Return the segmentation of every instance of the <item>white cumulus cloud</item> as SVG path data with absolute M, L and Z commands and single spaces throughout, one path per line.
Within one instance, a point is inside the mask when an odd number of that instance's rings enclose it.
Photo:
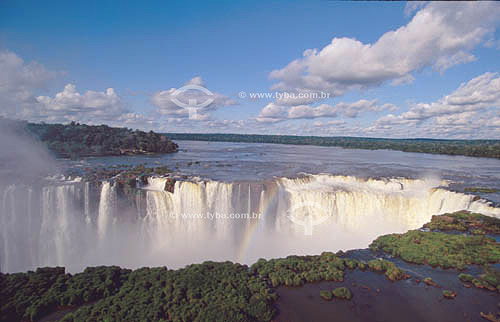
M 12 52 L 6 50 L 0 52 L 0 115 L 13 117 L 11 116 L 22 115 L 24 109 L 29 108 L 32 104 L 36 102 L 34 92 L 40 89 L 44 89 L 48 85 L 49 81 L 55 78 L 60 73 L 47 70 L 44 66 L 36 62 L 31 62 L 27 63 L 19 56 Z
M 112 120 L 118 117 L 122 116 L 128 112 L 124 107 L 120 98 L 115 92 L 113 88 L 109 88 L 101 92 L 90 90 L 82 94 L 78 92 L 75 85 L 71 84 L 67 84 L 64 88 L 62 92 L 57 93 L 54 97 L 44 96 L 39 96 L 35 98 L 41 108 L 38 109 L 39 117 L 44 117 L 51 121 L 62 121 L 75 120 L 89 122 Z
M 377 105 L 376 100 L 368 100 L 362 99 L 352 103 L 347 103 L 341 102 L 335 105 L 323 104 L 314 107 L 309 105 L 299 105 L 290 107 L 279 105 L 273 102 L 270 103 L 261 110 L 256 120 L 263 123 L 274 123 L 290 119 L 311 119 L 324 117 L 327 118 L 335 118 L 341 116 L 352 118 L 356 118 L 361 114 L 367 112 L 377 112 L 386 110 L 393 111 L 397 108 L 391 104 L 387 104 Z
M 393 134 L 405 132 L 411 129 L 414 136 L 460 137 L 460 138 L 483 137 L 496 138 L 500 133 L 500 92 L 500 78 L 498 74 L 487 72 L 464 83 L 451 93 L 434 102 L 428 103 L 417 103 L 410 107 L 408 111 L 398 115 L 390 114 L 380 118 L 366 130 L 370 133 L 385 132 Z
M 407 25 L 386 33 L 373 43 L 364 43 L 354 38 L 338 37 L 333 38 L 330 44 L 321 49 L 309 49 L 305 51 L 303 57 L 291 62 L 285 67 L 271 72 L 270 78 L 277 80 L 272 89 L 290 92 L 327 92 L 334 96 L 339 96 L 350 90 L 377 86 L 389 81 L 394 85 L 413 81 L 412 73 L 431 67 L 442 72 L 454 65 L 470 62 L 476 59 L 472 52 L 477 45 L 490 40 L 500 20 L 500 3 L 490 2 L 431 2 L 418 11 Z M 411 6 L 414 10 L 419 6 Z

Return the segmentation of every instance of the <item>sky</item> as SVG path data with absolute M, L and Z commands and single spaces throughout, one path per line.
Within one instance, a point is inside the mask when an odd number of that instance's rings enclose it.
M 228 133 L 415 138 L 500 139 L 500 2 L 364 2 L 334 1 L 185 1 L 130 2 L 102 1 L 69 2 L 65 1 L 21 1 L 2 0 L 0 4 L 0 116 L 37 122 L 104 124 L 164 132 Z

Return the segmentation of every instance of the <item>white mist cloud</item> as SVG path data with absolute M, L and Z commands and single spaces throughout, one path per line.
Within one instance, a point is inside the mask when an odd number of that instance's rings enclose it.
M 29 182 L 35 178 L 44 177 L 50 172 L 55 171 L 56 167 L 56 162 L 50 155 L 45 146 L 40 142 L 36 141 L 24 131 L 24 123 L 7 120 L 0 117 L 0 189 L 11 182 Z

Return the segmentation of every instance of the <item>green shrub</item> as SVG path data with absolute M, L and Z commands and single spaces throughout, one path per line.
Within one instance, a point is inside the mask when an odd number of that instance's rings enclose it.
M 483 265 L 489 263 L 500 263 L 500 244 L 492 238 L 484 236 L 458 235 L 453 235 L 437 232 L 426 232 L 415 230 L 402 234 L 392 234 L 379 237 L 369 246 L 374 251 L 380 250 L 401 258 L 408 262 L 418 264 L 427 264 L 444 268 L 450 268 L 465 269 L 467 264 L 472 264 Z
M 452 291 L 448 290 L 443 290 L 442 294 L 444 295 L 442 296 L 448 299 L 454 299 L 456 297 L 456 293 Z
M 345 287 L 338 287 L 340 288 L 336 288 L 333 290 L 333 294 L 336 298 L 350 300 L 352 297 L 350 290 Z
M 331 291 L 321 290 L 320 293 L 320 297 L 326 300 L 331 300 L 333 297 L 333 293 Z
M 458 275 L 458 278 L 463 282 L 473 282 L 471 281 L 475 278 L 473 276 L 469 274 L 462 273 Z

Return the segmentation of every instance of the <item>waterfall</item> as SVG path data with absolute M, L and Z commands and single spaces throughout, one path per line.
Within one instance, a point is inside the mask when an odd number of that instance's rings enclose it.
M 114 186 L 109 182 L 102 182 L 102 189 L 100 194 L 99 209 L 97 221 L 97 225 L 98 235 L 100 239 L 104 239 L 108 233 L 108 231 L 113 220 L 113 214 L 115 198 L 115 193 Z
M 69 265 L 80 259 L 81 253 L 81 249 L 85 249 L 88 242 L 85 233 L 85 218 L 80 211 L 79 197 L 80 190 L 74 185 L 57 185 L 53 186 L 47 186 L 42 188 L 42 204 L 41 221 L 39 229 L 39 236 L 38 245 L 34 250 L 38 255 L 38 260 L 32 260 L 32 266 L 43 265 Z
M 79 271 L 89 265 L 112 264 L 130 267 L 161 265 L 176 267 L 205 260 L 230 260 L 251 263 L 261 257 L 279 257 L 291 254 L 316 254 L 326 250 L 333 251 L 367 247 L 369 243 L 379 235 L 419 228 L 434 215 L 466 209 L 500 218 L 500 208 L 474 196 L 446 190 L 446 182 L 427 179 L 364 179 L 348 176 L 325 175 L 306 175 L 299 178 L 281 178 L 260 182 L 176 181 L 173 192 L 164 191 L 167 178 L 149 178 L 147 184 L 129 197 L 121 196 L 117 185 L 109 181 L 94 185 L 80 180 L 68 182 L 48 183 L 37 186 L 9 185 L 0 190 L 0 268 L 2 272 L 16 272 L 48 265 L 64 265 L 71 271 Z
M 420 180 L 396 179 L 382 180 L 370 179 L 366 180 L 353 177 L 324 175 L 317 175 L 294 179 L 279 178 L 278 184 L 283 192 L 279 202 L 287 204 L 287 208 L 298 212 L 289 214 L 292 218 L 302 216 L 301 212 L 318 216 L 330 216 L 337 225 L 349 230 L 356 231 L 370 230 L 372 226 L 389 226 L 396 232 L 402 232 L 420 227 L 431 219 L 432 215 L 458 211 L 463 209 L 480 212 L 491 216 L 500 217 L 500 209 L 493 207 L 483 200 L 473 200 L 474 196 L 454 192 L 438 187 L 447 185 L 446 182 L 431 180 Z
M 11 209 L 14 207 L 13 196 L 14 184 L 5 188 L 2 199 L 2 215 L 0 219 L 2 235 L 2 261 L 0 267 L 2 272 L 8 271 L 10 268 L 11 257 L 14 256 L 16 251 L 14 242 L 11 235 L 12 230 L 15 225 L 11 220 L 15 219 L 15 214 L 14 216 L 11 214 L 15 213 L 15 209 Z
M 85 182 L 84 185 L 84 209 L 85 221 L 88 225 L 89 224 L 91 223 L 90 210 L 90 184 L 89 182 Z

